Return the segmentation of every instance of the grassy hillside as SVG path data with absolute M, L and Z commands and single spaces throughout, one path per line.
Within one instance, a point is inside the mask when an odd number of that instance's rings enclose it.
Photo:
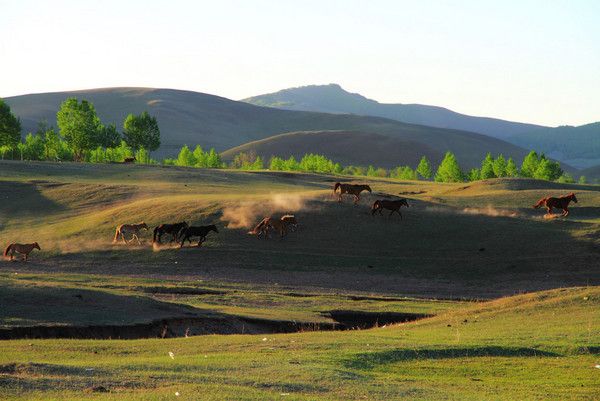
M 596 287 L 564 289 L 512 297 L 453 311 L 413 323 L 361 331 L 266 335 L 206 336 L 189 338 L 121 341 L 67 340 L 25 340 L 0 342 L 0 389 L 3 399 L 125 399 L 134 400 L 197 399 L 199 393 L 207 400 L 233 399 L 258 400 L 292 399 L 297 400 L 322 399 L 458 399 L 462 400 L 503 399 L 594 399 L 597 395 L 597 369 L 600 332 L 600 290 Z
M 103 123 L 115 123 L 120 127 L 126 114 L 147 110 L 157 117 L 162 135 L 162 145 L 156 156 L 174 155 L 184 143 L 190 145 L 200 144 L 205 148 L 213 147 L 221 151 L 253 141 L 267 138 L 274 135 L 295 131 L 340 130 L 382 134 L 402 141 L 419 143 L 421 147 L 415 149 L 415 154 L 423 146 L 427 146 L 439 152 L 454 151 L 466 168 L 478 165 L 488 151 L 519 159 L 525 154 L 525 150 L 502 141 L 474 133 L 406 124 L 384 118 L 281 110 L 256 106 L 202 93 L 164 89 L 136 88 L 109 88 L 67 92 L 36 94 L 13 97 L 5 99 L 15 114 L 21 118 L 25 132 L 35 131 L 38 121 L 45 119 L 50 125 L 55 125 L 57 111 L 61 102 L 71 96 L 88 99 L 94 104 Z M 360 148 L 353 153 L 360 153 Z M 399 159 L 400 164 L 407 164 Z
M 578 168 L 588 168 L 600 164 L 600 122 L 575 127 L 571 126 L 564 126 L 553 128 L 541 128 L 514 136 L 506 139 L 511 142 L 529 149 L 535 149 L 548 155 L 556 159 L 564 161 Z
M 347 131 L 313 131 L 309 132 L 298 132 L 283 134 L 252 142 L 228 150 L 222 153 L 224 160 L 229 161 L 237 154 L 241 152 L 253 152 L 260 156 L 267 162 L 272 155 L 287 158 L 293 156 L 297 159 L 301 158 L 304 154 L 317 152 L 343 165 L 356 165 L 365 166 L 376 163 L 377 166 L 388 168 L 397 167 L 401 162 L 415 167 L 422 156 L 427 156 L 429 160 L 439 160 L 443 159 L 443 153 L 428 146 L 414 141 L 406 141 L 382 135 Z
M 369 179 L 374 194 L 365 195 L 358 206 L 335 202 L 331 194 L 332 182 L 349 178 L 306 174 L 209 170 L 152 166 L 4 162 L 0 162 L 0 243 L 39 241 L 41 246 L 28 263 L 0 260 L 0 337 L 21 332 L 21 340 L 0 340 L 0 398 L 10 400 L 83 399 L 130 400 L 203 399 L 292 400 L 335 399 L 595 399 L 597 388 L 600 327 L 600 272 L 596 269 L 600 239 L 600 187 L 519 179 L 503 179 L 457 184 Z M 151 247 L 149 233 L 143 233 L 143 245 L 112 244 L 116 224 L 144 220 L 151 226 L 185 219 L 195 224 L 217 223 L 219 229 L 201 248 Z M 397 325 L 378 320 L 378 329 L 338 331 L 312 331 L 340 321 L 339 310 L 353 317 L 423 314 L 435 316 Z M 284 239 L 258 240 L 246 231 L 263 216 L 295 212 L 301 225 Z M 540 197 L 576 191 L 579 201 L 567 219 L 546 219 L 530 206 Z M 411 208 L 401 210 L 405 218 L 370 215 L 369 206 L 376 198 L 408 197 Z M 37 339 L 39 333 L 57 334 L 106 339 Z M 300 332 L 271 334 L 294 325 Z M 116 340 L 128 336 L 145 339 Z
M 550 183 L 532 180 L 506 180 L 446 185 L 424 182 L 404 182 L 386 179 L 369 179 L 375 193 L 365 195 L 360 206 L 334 202 L 331 193 L 332 183 L 345 178 L 289 173 L 247 172 L 140 166 L 1 162 L 3 174 L 0 184 L 3 201 L 0 205 L 0 243 L 39 241 L 43 250 L 27 265 L 2 261 L 2 269 L 20 267 L 42 271 L 118 274 L 168 274 L 177 276 L 198 275 L 218 280 L 235 278 L 239 280 L 273 284 L 361 291 L 367 287 L 393 294 L 454 297 L 493 297 L 521 291 L 597 283 L 600 277 L 590 264 L 596 257 L 600 214 L 594 205 L 600 201 L 599 187 Z M 117 223 L 145 221 L 151 226 L 185 219 L 194 224 L 217 224 L 221 232 L 210 235 L 204 249 L 166 250 L 154 253 L 149 244 L 131 249 L 111 242 Z M 294 212 L 300 221 L 301 229 L 284 240 L 259 241 L 246 232 L 266 214 Z M 561 194 L 575 190 L 580 200 L 567 220 L 547 221 L 541 218 L 544 212 L 530 208 L 540 197 Z M 409 197 L 410 209 L 403 209 L 404 219 L 371 216 L 369 207 L 373 200 L 385 196 Z
M 519 123 L 492 118 L 468 116 L 440 107 L 417 104 L 384 104 L 355 93 L 349 93 L 336 84 L 316 85 L 285 89 L 274 93 L 255 96 L 242 101 L 260 106 L 271 107 L 290 110 L 366 115 L 384 117 L 408 123 L 476 132 L 502 139 L 541 127 L 533 124 Z

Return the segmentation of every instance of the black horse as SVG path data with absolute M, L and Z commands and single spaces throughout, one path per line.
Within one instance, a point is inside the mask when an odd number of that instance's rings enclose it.
M 190 226 L 182 230 L 180 235 L 181 241 L 180 249 L 184 244 L 186 240 L 191 244 L 191 237 L 199 237 L 198 246 L 201 246 L 206 239 L 207 234 L 211 231 L 218 233 L 217 227 L 213 224 L 214 225 L 202 226 Z
M 188 223 L 184 221 L 179 223 L 169 224 L 162 224 L 154 228 L 153 235 L 153 242 L 161 243 L 161 239 L 163 234 L 169 234 L 173 237 L 170 242 L 178 241 L 181 231 L 189 227 Z
M 410 207 L 406 199 L 400 199 L 398 200 L 376 200 L 372 207 L 372 216 L 378 211 L 381 216 L 383 209 L 391 210 L 389 217 L 396 211 L 399 215 L 402 220 L 402 215 L 399 209 L 403 206 Z

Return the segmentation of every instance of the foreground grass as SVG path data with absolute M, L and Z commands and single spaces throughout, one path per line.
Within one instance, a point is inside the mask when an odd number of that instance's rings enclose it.
M 321 332 L 260 336 L 208 336 L 163 340 L 107 341 L 24 340 L 0 342 L 0 380 L 3 399 L 175 399 L 177 391 L 180 399 L 373 399 L 594 399 L 598 394 L 598 369 L 600 326 L 600 287 L 557 290 L 502 299 L 472 306 L 413 323 L 370 330 L 343 332 Z M 91 392 L 93 386 L 106 388 L 108 393 Z

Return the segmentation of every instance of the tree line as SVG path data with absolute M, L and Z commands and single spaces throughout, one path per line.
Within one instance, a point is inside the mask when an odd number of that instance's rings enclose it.
M 120 162 L 128 158 L 135 157 L 137 163 L 154 164 L 159 162 L 150 157 L 150 153 L 160 147 L 160 132 L 156 118 L 145 111 L 138 115 L 130 114 L 123 121 L 122 132 L 118 132 L 115 124 L 102 125 L 92 102 L 70 98 L 62 103 L 57 113 L 57 130 L 41 121 L 35 133 L 29 133 L 21 140 L 21 122 L 11 111 L 8 105 L 0 98 L 0 157 L 24 160 L 83 161 L 95 163 Z M 503 177 L 523 177 L 562 182 L 575 182 L 574 178 L 562 170 L 559 163 L 533 151 L 526 155 L 519 168 L 512 158 L 507 159 L 501 154 L 494 157 L 489 152 L 482 161 L 480 168 L 474 168 L 466 172 L 462 170 L 456 157 L 451 151 L 447 152 L 435 171 L 430 162 L 424 155 L 415 168 L 405 165 L 390 169 L 372 166 L 344 166 L 320 154 L 306 154 L 298 160 L 292 156 L 286 159 L 273 155 L 267 162 L 253 152 L 236 154 L 230 164 L 223 162 L 220 155 L 213 149 L 206 151 L 198 145 L 192 150 L 186 145 L 181 148 L 177 158 L 162 159 L 164 165 L 204 168 L 225 168 L 249 170 L 295 171 L 358 176 L 385 177 L 407 180 L 433 180 L 439 182 L 461 182 Z M 587 181 L 581 176 L 579 182 Z
M 0 98 L 0 158 L 5 159 L 36 160 L 101 162 L 120 161 L 135 155 L 136 159 L 151 163 L 149 152 L 156 150 L 160 145 L 160 132 L 156 118 L 150 115 L 145 111 L 138 115 L 130 114 L 123 121 L 122 132 L 118 132 L 116 124 L 102 124 L 92 103 L 85 100 L 80 101 L 76 98 L 68 98 L 60 106 L 56 117 L 58 130 L 44 122 L 40 122 L 35 133 L 28 133 L 22 141 L 21 136 L 21 122 L 12 112 L 7 104 Z

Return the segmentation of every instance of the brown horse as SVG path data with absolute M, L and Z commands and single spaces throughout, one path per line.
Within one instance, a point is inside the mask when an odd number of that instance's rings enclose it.
M 29 253 L 34 249 L 42 250 L 37 242 L 35 242 L 30 244 L 26 244 L 12 243 L 8 245 L 4 252 L 4 257 L 6 257 L 10 254 L 10 260 L 13 260 L 14 254 L 15 252 L 24 255 L 24 260 L 27 261 Z
M 298 224 L 296 219 L 294 215 L 284 215 L 278 220 L 274 218 L 270 217 L 266 217 L 248 234 L 256 235 L 259 240 L 262 235 L 266 239 L 270 237 L 269 233 L 271 229 L 279 232 L 281 238 L 287 235 L 288 231 L 288 227 L 291 227 L 291 231 L 295 231 Z
M 567 217 L 569 214 L 568 206 L 571 201 L 577 203 L 578 201 L 574 193 L 570 193 L 570 194 L 556 198 L 557 197 L 548 197 L 540 199 L 533 207 L 537 209 L 543 206 L 547 207 L 547 213 L 552 215 L 552 209 L 555 208 L 563 210 L 562 216 Z
M 345 194 L 354 195 L 354 203 L 355 205 L 359 202 L 360 198 L 360 193 L 365 190 L 372 194 L 372 191 L 369 185 L 353 184 L 347 184 L 339 182 L 335 183 L 333 191 L 335 196 L 338 187 L 340 190 L 338 197 L 338 202 L 342 202 L 342 195 Z
M 402 220 L 402 215 L 399 209 L 403 206 L 410 207 L 406 199 L 400 199 L 398 200 L 376 200 L 372 207 L 372 216 L 378 211 L 381 216 L 383 209 L 391 210 L 389 217 L 395 212 L 397 212 Z
M 141 243 L 139 237 L 141 235 L 140 232 L 143 229 L 148 230 L 148 227 L 145 222 L 142 222 L 137 224 L 122 224 L 117 226 L 114 238 L 113 239 L 113 243 L 117 242 L 120 236 L 123 242 L 123 243 L 127 244 L 135 239 L 140 245 Z M 128 241 L 126 238 L 127 235 L 131 235 L 131 239 Z

